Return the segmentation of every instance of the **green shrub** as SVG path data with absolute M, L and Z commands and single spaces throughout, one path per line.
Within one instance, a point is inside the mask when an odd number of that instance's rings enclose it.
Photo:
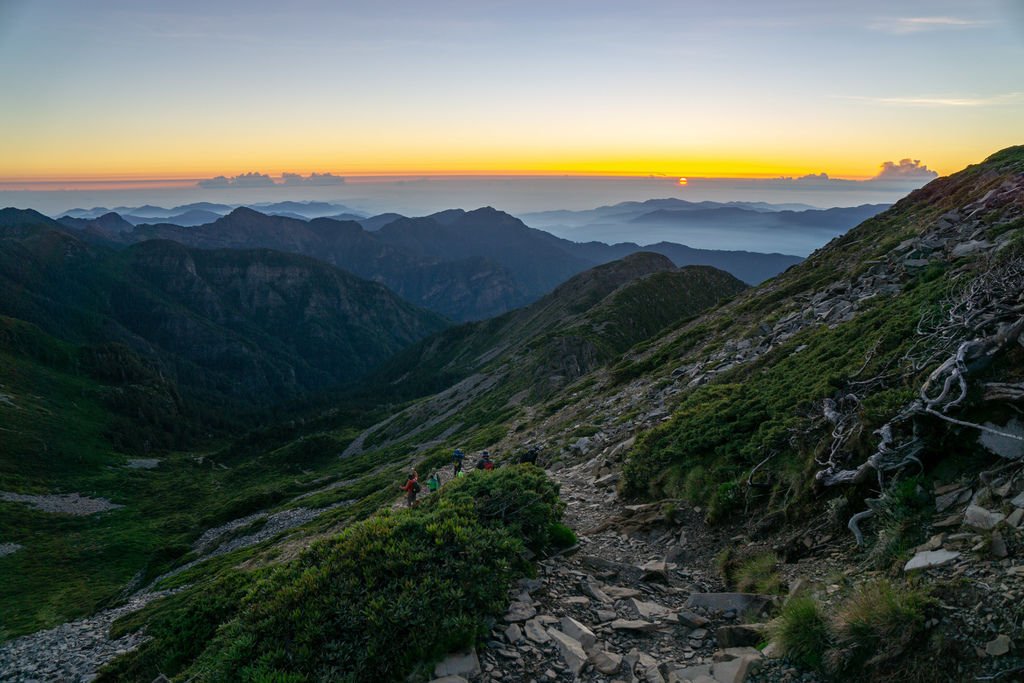
M 844 675 L 856 672 L 860 674 L 872 669 L 879 669 L 908 651 L 908 647 L 924 632 L 925 610 L 931 601 L 923 591 L 904 587 L 898 587 L 884 580 L 862 584 L 840 607 L 833 620 L 834 647 L 828 652 L 827 665 L 835 674 Z
M 830 644 L 831 637 L 828 622 L 818 602 L 811 598 L 803 597 L 789 599 L 784 605 L 778 618 L 771 623 L 769 631 L 772 639 L 779 645 L 783 654 L 794 662 L 802 666 L 816 670 L 821 670 L 823 663 L 823 657 Z
M 113 623 L 110 637 L 117 638 L 145 627 L 149 639 L 139 648 L 116 660 L 102 670 L 98 681 L 126 681 L 153 680 L 161 673 L 173 677 L 193 660 L 214 635 L 219 625 L 234 615 L 249 583 L 247 575 L 231 572 L 215 581 L 157 601 L 138 612 L 131 613 Z
M 187 674 L 199 681 L 283 680 L 286 673 L 294 680 L 387 681 L 404 679 L 417 663 L 433 661 L 453 650 L 467 646 L 486 635 L 488 619 L 502 614 L 512 580 L 530 570 L 524 558 L 524 547 L 539 549 L 552 540 L 552 528 L 562 512 L 556 486 L 537 467 L 513 466 L 486 473 L 473 473 L 448 485 L 414 509 L 390 510 L 350 527 L 337 537 L 311 546 L 299 559 L 257 583 L 238 616 L 224 626 Z
M 561 523 L 553 523 L 549 529 L 549 537 L 552 545 L 558 548 L 568 548 L 577 544 L 577 536 L 571 528 Z

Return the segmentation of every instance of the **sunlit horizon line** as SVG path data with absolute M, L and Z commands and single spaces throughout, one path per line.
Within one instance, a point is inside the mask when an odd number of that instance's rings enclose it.
M 411 170 L 399 172 L 390 171 L 346 173 L 332 173 L 348 182 L 416 179 L 421 178 L 495 179 L 506 178 L 595 178 L 654 180 L 661 179 L 674 182 L 683 177 L 693 180 L 771 180 L 799 178 L 809 174 L 802 171 L 784 172 L 712 174 L 676 173 L 649 171 L 549 171 L 545 170 L 453 171 L 421 171 Z M 150 174 L 69 174 L 57 176 L 0 176 L 0 186 L 29 186 L 105 184 L 123 184 L 127 187 L 136 186 L 153 187 L 164 183 L 168 187 L 196 186 L 200 190 L 199 181 L 211 180 L 214 176 L 193 174 L 154 175 Z M 281 181 L 282 175 L 264 174 L 276 181 L 273 186 L 255 187 L 238 186 L 214 189 L 265 189 L 273 187 L 331 187 L 331 184 L 320 185 L 286 184 Z M 831 180 L 870 181 L 876 175 L 842 174 L 827 173 Z M 233 178 L 249 171 L 220 176 Z

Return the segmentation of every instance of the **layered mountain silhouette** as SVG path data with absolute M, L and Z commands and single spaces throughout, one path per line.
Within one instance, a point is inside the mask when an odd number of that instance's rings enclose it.
M 608 239 L 624 234 L 636 235 L 638 241 L 651 243 L 668 241 L 705 246 L 716 245 L 727 239 L 731 242 L 751 245 L 753 251 L 777 251 L 805 254 L 886 209 L 888 205 L 878 204 L 822 209 L 799 204 L 771 204 L 760 202 L 694 202 L 673 198 L 626 202 L 584 211 L 554 211 L 523 214 L 521 218 L 531 224 L 569 239 Z
M 191 228 L 162 222 L 126 227 L 126 222 L 107 214 L 93 219 L 69 217 L 60 220 L 96 239 L 125 244 L 161 238 L 204 249 L 266 248 L 311 256 L 386 286 L 407 300 L 458 321 L 483 319 L 529 304 L 572 276 L 594 266 L 613 261 L 642 250 L 665 254 L 676 266 L 708 265 L 720 268 L 749 283 L 757 283 L 799 262 L 799 257 L 738 251 L 702 250 L 666 242 L 643 247 L 634 243 L 606 244 L 598 242 L 576 243 L 527 226 L 515 217 L 489 207 L 468 211 L 454 209 L 415 219 L 392 214 L 356 221 L 328 218 L 300 219 L 287 216 L 271 216 L 243 206 L 212 222 Z

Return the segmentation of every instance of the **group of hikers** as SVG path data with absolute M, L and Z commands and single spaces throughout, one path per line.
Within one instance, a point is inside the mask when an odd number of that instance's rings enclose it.
M 415 507 L 416 499 L 422 489 L 417 471 L 413 469 L 409 474 L 405 483 L 398 488 L 406 493 L 407 507 Z M 459 448 L 455 448 L 452 457 L 453 478 L 460 478 L 467 475 L 464 469 L 465 453 Z M 496 466 L 488 450 L 484 450 L 479 457 L 475 465 L 476 469 L 486 471 L 494 470 Z M 539 448 L 535 446 L 521 454 L 517 460 L 520 463 L 528 463 L 536 465 L 539 452 Z M 436 493 L 442 485 L 440 471 L 435 471 L 426 481 L 427 488 L 429 493 Z

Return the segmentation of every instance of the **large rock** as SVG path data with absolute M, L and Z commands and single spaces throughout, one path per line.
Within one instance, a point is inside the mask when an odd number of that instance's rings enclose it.
M 959 552 L 942 549 L 936 550 L 919 552 L 905 564 L 904 571 L 907 572 L 939 566 L 950 562 L 960 557 L 961 553 Z
M 669 580 L 668 573 L 669 568 L 666 562 L 662 561 L 652 560 L 639 567 L 643 572 L 642 580 L 648 582 L 653 582 L 657 583 L 668 584 Z
M 658 629 L 658 624 L 641 620 L 616 619 L 610 623 L 610 627 L 615 630 L 622 630 L 642 632 L 650 632 Z
M 1024 458 L 1024 432 L 1024 423 L 1013 417 L 1006 425 L 997 425 L 985 422 L 985 426 L 1000 432 L 1013 435 L 1018 438 L 1010 438 L 987 431 L 982 431 L 978 438 L 980 443 L 991 452 L 1001 457 L 1013 460 L 1019 460 Z
M 668 608 L 657 603 L 641 601 L 635 598 L 630 598 L 625 601 L 629 607 L 637 613 L 640 618 L 650 620 L 664 617 L 668 615 L 671 610 Z
M 985 649 L 987 655 L 994 656 L 1001 656 L 1006 654 L 1009 652 L 1011 644 L 1011 640 L 1006 634 L 1000 634 L 994 639 L 986 644 Z
M 711 664 L 705 664 L 678 669 L 669 673 L 667 683 L 684 683 L 688 682 L 697 683 L 717 683 L 711 674 Z
M 453 676 L 446 676 L 439 678 L 432 679 L 429 683 L 468 683 L 467 679 L 461 676 L 451 675 Z
M 990 511 L 977 505 L 970 505 L 967 509 L 965 514 L 964 521 L 966 525 L 979 530 L 988 530 L 993 528 L 1005 519 L 1005 515 L 1001 513 Z
M 583 591 L 586 593 L 592 598 L 604 604 L 611 604 L 613 601 L 611 597 L 603 591 L 597 583 L 593 581 L 586 581 L 583 585 Z
M 434 673 L 435 678 L 442 678 L 448 676 L 460 676 L 466 678 L 472 678 L 479 675 L 481 672 L 480 662 L 474 649 L 469 651 L 450 655 L 435 666 Z
M 503 619 L 507 622 L 522 622 L 533 618 L 536 614 L 536 609 L 530 604 L 523 602 L 515 601 L 510 604 L 508 611 Z
M 712 675 L 717 683 L 744 683 L 750 675 L 757 672 L 762 664 L 762 656 L 759 651 L 748 648 L 731 648 L 716 654 L 714 663 L 712 665 Z M 742 650 L 751 650 L 746 652 L 739 652 Z
M 682 625 L 693 629 L 705 627 L 709 622 L 707 618 L 689 611 L 684 610 L 677 613 L 677 621 Z
M 616 653 L 600 650 L 594 650 L 589 656 L 589 660 L 594 666 L 597 671 L 606 675 L 611 675 L 620 671 L 623 659 L 622 656 Z
M 608 595 L 615 599 L 625 599 L 637 597 L 642 595 L 641 591 L 631 588 L 616 586 L 604 586 L 604 592 Z
M 505 636 L 509 643 L 514 644 L 519 643 L 523 638 L 523 632 L 519 625 L 515 623 L 508 626 L 505 630 Z
M 567 616 L 561 618 L 560 623 L 561 631 L 580 642 L 585 651 L 588 651 L 596 645 L 597 639 L 593 631 L 585 625 L 573 618 Z
M 563 660 L 574 676 L 578 676 L 583 667 L 587 661 L 587 656 L 580 642 L 559 630 L 554 628 L 548 628 L 548 634 L 555 643 L 558 648 Z
M 529 640 L 539 644 L 548 642 L 550 639 L 546 629 L 539 619 L 531 619 L 524 623 L 524 633 Z

